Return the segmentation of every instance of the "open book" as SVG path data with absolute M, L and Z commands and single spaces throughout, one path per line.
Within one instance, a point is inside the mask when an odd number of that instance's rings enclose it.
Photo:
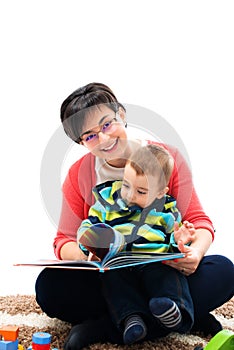
M 110 270 L 143 264 L 157 262 L 165 260 L 176 259 L 184 257 L 184 253 L 172 253 L 168 252 L 164 253 L 156 253 L 141 251 L 128 251 L 124 250 L 126 245 L 124 237 L 119 231 L 113 229 L 109 226 L 105 224 L 96 224 L 91 226 L 80 235 L 79 241 L 83 248 L 95 255 L 99 260 L 95 261 L 77 260 L 48 260 L 44 259 L 29 263 L 25 263 L 15 264 L 15 266 L 40 266 L 57 268 L 78 269 L 99 270 L 97 271 L 104 272 Z
M 106 258 L 101 261 L 70 260 L 51 260 L 43 259 L 33 262 L 13 264 L 16 266 L 37 266 L 59 268 L 73 269 L 96 270 L 103 272 L 110 270 L 143 264 L 157 262 L 165 260 L 176 259 L 184 257 L 184 253 L 151 253 L 129 252 L 120 252 L 115 256 L 111 258 Z

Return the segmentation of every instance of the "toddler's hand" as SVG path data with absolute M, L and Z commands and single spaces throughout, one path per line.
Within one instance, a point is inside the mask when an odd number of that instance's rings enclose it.
M 97 257 L 97 256 L 90 252 L 88 256 L 88 259 L 86 260 L 91 261 L 101 261 L 101 259 Z
M 195 229 L 193 224 L 185 220 L 180 228 L 178 222 L 175 222 L 174 225 L 174 236 L 175 242 L 177 242 L 182 241 L 184 245 L 192 242 L 195 234 Z

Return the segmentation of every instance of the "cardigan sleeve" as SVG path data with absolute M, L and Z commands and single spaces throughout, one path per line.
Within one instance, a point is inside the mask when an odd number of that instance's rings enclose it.
M 62 187 L 62 193 L 63 195 L 61 213 L 57 233 L 53 241 L 54 252 L 57 258 L 60 259 L 60 251 L 63 245 L 69 242 L 77 242 L 77 231 L 82 221 L 83 220 L 88 217 L 88 211 L 93 200 L 92 193 L 92 188 L 95 181 L 94 158 L 91 154 L 87 154 L 73 164 L 69 170 Z
M 182 217 L 182 221 L 188 220 L 189 222 L 193 223 L 195 228 L 197 229 L 201 228 L 209 230 L 214 240 L 214 229 L 213 224 L 211 220 L 206 214 L 201 204 L 193 184 L 192 175 L 191 171 L 187 163 L 180 153 L 177 149 L 171 146 L 166 147 L 173 157 L 175 162 L 173 172 L 171 178 L 169 182 L 169 194 L 176 198 L 178 209 L 180 210 Z

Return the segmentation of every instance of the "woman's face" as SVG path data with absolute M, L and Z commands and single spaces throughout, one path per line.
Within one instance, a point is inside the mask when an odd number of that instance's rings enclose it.
M 120 108 L 118 113 L 116 113 L 105 105 L 98 105 L 98 108 L 94 108 L 86 114 L 86 116 L 82 132 L 81 139 L 81 143 L 93 154 L 98 157 L 105 159 L 109 164 L 117 167 L 124 166 L 125 160 L 129 155 L 130 150 L 129 149 L 127 141 L 127 137 L 125 125 L 125 112 Z

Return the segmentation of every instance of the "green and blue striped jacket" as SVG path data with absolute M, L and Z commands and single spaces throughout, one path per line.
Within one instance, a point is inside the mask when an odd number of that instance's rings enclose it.
M 124 235 L 126 244 L 125 247 L 126 250 L 147 252 L 162 252 L 177 251 L 173 233 L 174 229 L 174 222 L 177 221 L 181 226 L 181 215 L 176 206 L 176 202 L 173 197 L 166 195 L 161 199 L 157 199 L 148 207 L 143 209 L 136 205 L 128 207 L 121 197 L 120 193 L 122 181 L 109 181 L 96 186 L 93 191 L 96 201 L 94 205 L 90 207 L 88 219 L 83 221 L 78 231 L 78 240 L 90 226 L 100 223 L 104 223 L 110 226 Z M 86 250 L 81 244 L 81 249 Z

